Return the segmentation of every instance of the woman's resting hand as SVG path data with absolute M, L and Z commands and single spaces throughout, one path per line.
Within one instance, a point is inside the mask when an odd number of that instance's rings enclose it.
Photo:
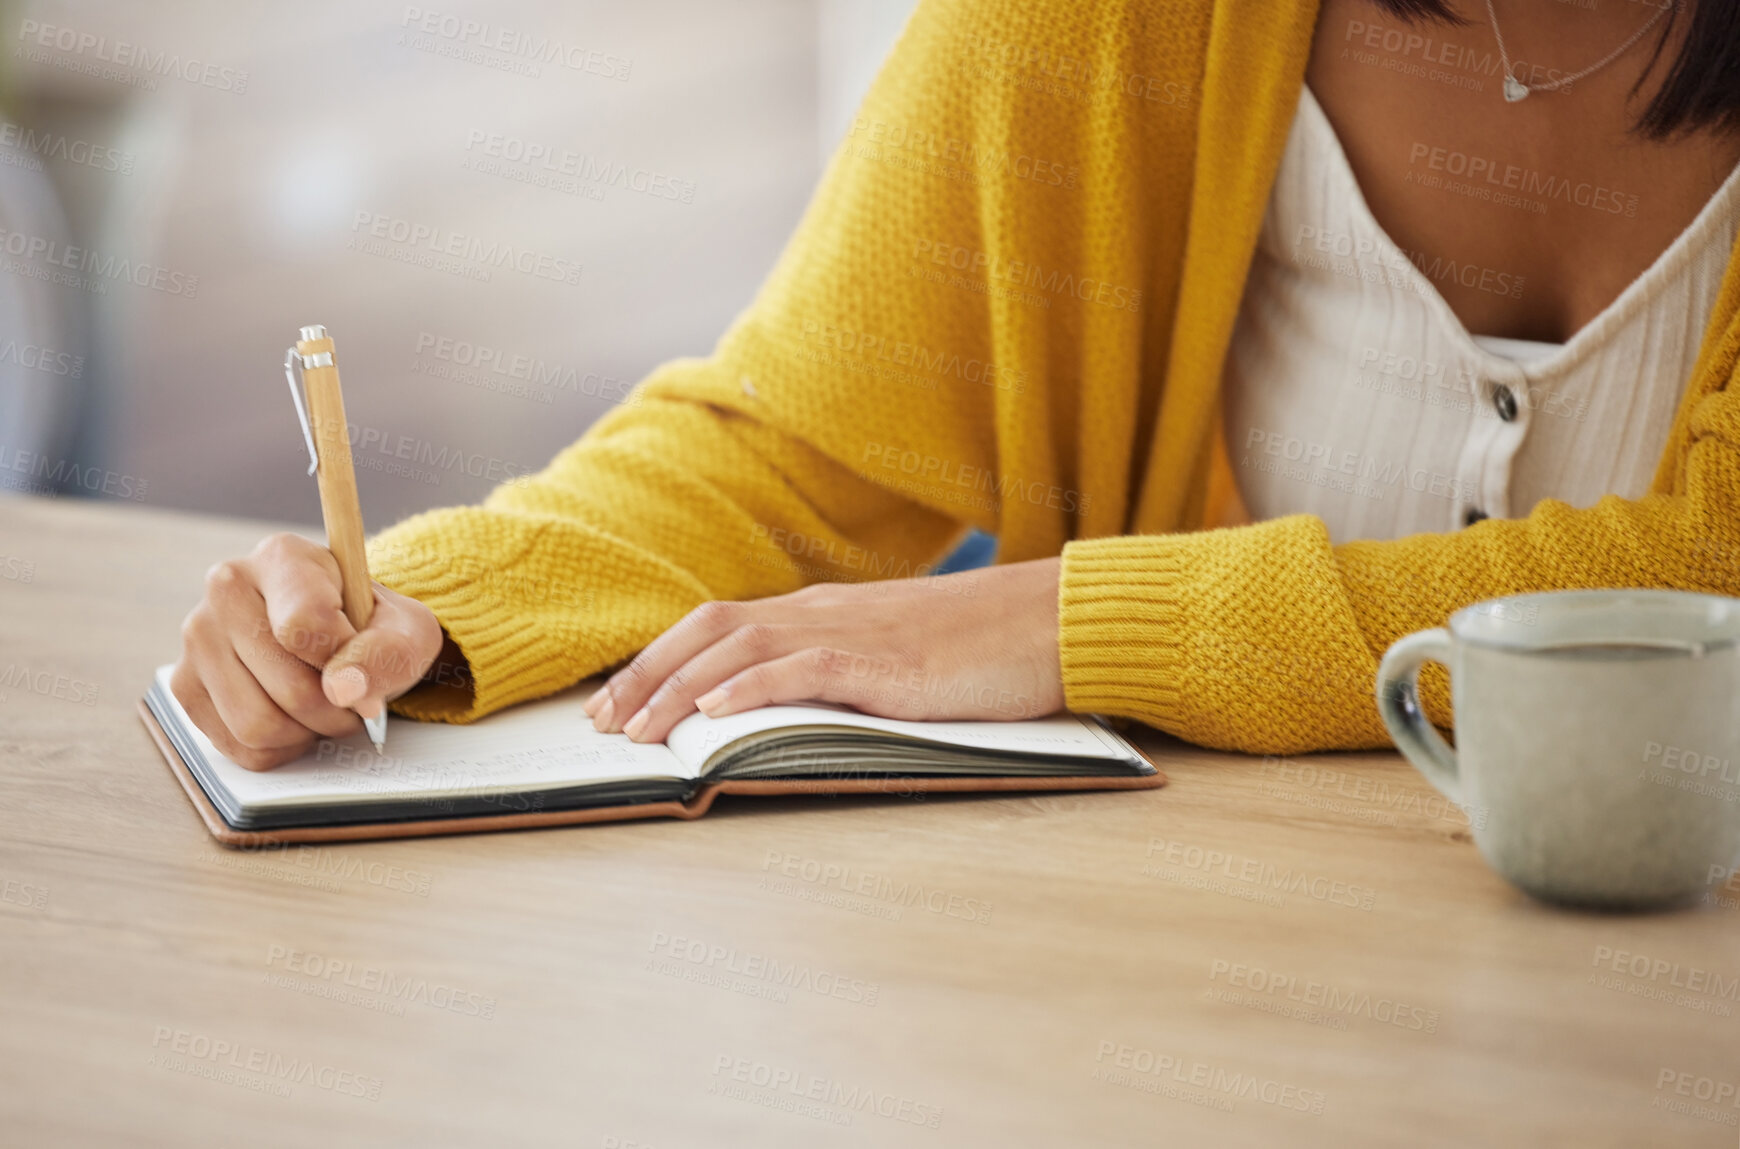
M 600 731 L 625 733 L 638 742 L 660 742 L 677 722 L 699 709 L 714 718 L 769 704 L 805 700 L 830 701 L 885 717 L 921 720 L 968 719 L 1014 720 L 1043 716 L 1062 709 L 1064 701 L 1058 646 L 1058 558 L 1049 558 L 950 575 L 859 584 L 819 584 L 789 595 L 748 602 L 710 602 L 699 607 L 658 638 L 587 701 L 586 709 Z

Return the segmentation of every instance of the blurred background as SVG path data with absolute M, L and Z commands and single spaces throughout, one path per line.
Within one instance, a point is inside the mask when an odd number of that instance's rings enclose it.
M 372 531 L 421 508 L 480 499 L 500 478 L 537 469 L 664 359 L 706 354 L 770 269 L 853 111 L 908 14 L 913 0 L 515 0 L 409 4 L 371 0 L 155 0 L 0 0 L 0 491 L 132 499 L 149 504 L 317 524 L 320 510 L 281 364 L 299 325 L 325 323 L 339 346 L 365 515 Z

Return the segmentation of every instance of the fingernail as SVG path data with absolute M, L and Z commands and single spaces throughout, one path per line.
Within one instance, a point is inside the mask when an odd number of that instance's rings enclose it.
M 328 676 L 328 696 L 337 706 L 350 707 L 366 695 L 368 691 L 368 678 L 360 667 L 348 666 Z
M 366 719 L 372 719 L 378 716 L 381 711 L 383 703 L 379 700 L 369 700 L 356 704 L 353 708 L 360 716 Z
M 603 704 L 593 717 L 595 729 L 600 732 L 610 732 L 611 723 L 614 717 L 614 699 L 607 696 Z
M 711 716 L 715 710 L 723 706 L 727 700 L 727 693 L 723 687 L 716 687 L 699 697 L 696 701 L 697 708 L 702 712 Z
M 600 687 L 584 702 L 583 711 L 589 717 L 595 717 L 598 710 L 603 700 L 607 697 L 608 687 Z
M 650 720 L 649 712 L 644 707 L 630 718 L 621 731 L 632 740 L 637 740 L 648 724 Z

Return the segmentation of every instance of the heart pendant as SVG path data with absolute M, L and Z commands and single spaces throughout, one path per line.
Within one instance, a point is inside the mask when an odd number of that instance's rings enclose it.
M 1530 93 L 1530 88 L 1516 79 L 1514 76 L 1507 74 L 1504 79 L 1503 94 L 1507 102 L 1518 102 L 1526 98 Z

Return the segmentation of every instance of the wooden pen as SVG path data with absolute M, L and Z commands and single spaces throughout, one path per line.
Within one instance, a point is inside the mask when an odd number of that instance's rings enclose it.
M 372 616 L 374 604 L 373 587 L 367 564 L 364 529 L 333 342 L 322 325 L 302 326 L 298 343 L 287 353 L 286 370 L 310 455 L 310 473 L 316 474 L 328 547 L 337 562 L 341 578 L 343 614 L 357 631 L 365 629 Z M 365 727 L 378 752 L 384 750 L 387 717 L 384 702 L 378 716 L 364 718 Z M 293 368 L 300 368 L 300 389 Z

